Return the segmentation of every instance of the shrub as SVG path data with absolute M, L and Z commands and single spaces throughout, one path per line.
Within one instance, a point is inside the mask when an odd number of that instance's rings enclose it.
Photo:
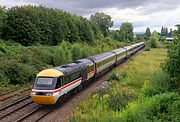
M 1 61 L 2 65 L 0 67 L 1 71 L 3 68 L 4 76 L 8 78 L 7 80 L 7 82 L 9 78 L 9 83 L 12 84 L 16 85 L 17 84 L 21 84 L 25 83 L 29 81 L 32 81 L 34 78 L 34 74 L 35 76 L 36 72 L 33 67 L 26 64 L 19 63 L 15 60 L 5 60 Z
M 128 77 L 128 73 L 129 72 L 125 71 L 120 74 L 114 72 L 110 75 L 109 80 L 114 80 L 122 82 L 123 80 L 124 79 Z
M 175 87 L 173 88 L 179 89 L 180 87 L 180 81 L 179 83 L 180 79 L 180 40 L 179 42 L 180 38 L 179 36 L 177 40 L 176 38 L 169 48 L 168 53 L 168 57 L 164 65 L 162 65 L 164 71 L 170 75 L 174 82 L 173 86 Z
M 59 47 L 55 49 L 54 54 L 54 65 L 57 66 L 63 64 L 68 63 L 72 61 L 72 55 L 70 50 L 66 47 L 59 46 Z
M 157 121 L 172 121 L 176 122 L 180 121 L 179 115 L 180 107 L 180 98 L 179 94 L 175 93 L 163 93 L 163 94 L 152 96 L 154 97 L 149 97 L 143 98 L 143 99 L 136 102 L 133 102 L 128 105 L 127 109 L 121 112 L 120 117 L 121 119 L 118 121 L 127 122 L 127 121 L 134 122 L 138 122 Z
M 127 103 L 135 99 L 136 98 L 138 98 L 133 94 L 134 93 L 130 91 L 132 90 L 127 89 L 129 90 L 122 89 L 121 91 L 117 91 L 120 93 L 115 94 L 111 94 L 110 97 L 109 104 L 109 108 L 115 111 L 119 111 L 125 108 L 127 108 L 125 107 L 129 104 Z
M 103 96 L 97 95 L 99 94 L 95 94 L 92 96 L 93 108 L 101 110 L 105 110 L 108 109 L 109 105 L 108 107 L 109 103 L 109 94 L 104 94 Z
M 28 64 L 29 65 L 34 67 L 38 70 L 41 70 L 47 68 L 47 64 L 52 64 L 53 62 L 52 60 L 53 58 L 51 53 L 47 52 L 43 49 L 44 50 L 40 49 L 39 49 L 35 47 L 30 47 L 26 48 L 26 47 L 24 48 L 20 48 L 19 51 L 17 59 L 18 59 L 20 63 Z
M 74 44 L 71 49 L 72 58 L 73 60 L 77 60 L 82 58 L 82 53 L 81 46 L 78 44 Z
M 167 73 L 164 73 L 160 71 L 158 72 L 156 72 L 151 75 L 150 80 L 151 81 L 145 81 L 142 89 L 143 91 L 143 95 L 146 96 L 154 96 L 154 95 L 166 92 L 172 89 L 172 85 L 170 77 Z
M 90 47 L 89 47 L 85 45 L 81 48 L 82 52 L 82 58 L 86 58 L 90 56 Z
M 158 33 L 156 32 L 154 32 L 150 38 L 149 43 L 148 43 L 151 48 L 157 48 L 158 47 L 159 37 Z
M 144 50 L 146 51 L 150 51 L 150 47 L 147 45 Z

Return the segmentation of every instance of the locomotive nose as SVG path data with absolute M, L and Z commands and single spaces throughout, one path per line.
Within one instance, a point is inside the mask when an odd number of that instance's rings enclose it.
M 54 98 L 53 93 L 46 93 L 46 95 L 37 95 L 37 93 L 36 92 L 32 92 L 31 95 L 32 100 L 36 103 L 39 104 L 47 105 L 51 104 L 55 104 L 55 96 Z
M 55 100 L 54 96 L 31 96 L 32 99 L 35 103 L 47 105 L 50 104 L 55 104 Z

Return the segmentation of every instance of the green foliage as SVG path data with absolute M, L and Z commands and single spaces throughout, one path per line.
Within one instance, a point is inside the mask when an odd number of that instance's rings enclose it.
M 165 36 L 161 36 L 160 41 L 163 42 L 167 41 Z
M 121 40 L 126 41 L 133 41 L 134 36 L 133 32 L 133 28 L 132 23 L 125 22 L 127 23 L 122 23 L 121 28 L 120 26 L 120 30 Z
M 33 66 L 38 70 L 41 70 L 46 68 L 47 66 L 47 64 L 52 65 L 53 63 L 53 51 L 49 48 L 45 48 L 40 46 L 38 47 L 33 46 L 31 47 L 24 48 L 19 49 L 19 53 L 17 59 L 18 57 L 19 62 Z
M 12 84 L 16 85 L 17 84 L 21 84 L 26 83 L 32 80 L 34 77 L 35 76 L 33 67 L 30 66 L 25 64 L 19 63 L 15 60 L 5 60 L 1 61 L 2 65 L 0 66 L 0 70 L 3 72 L 3 76 L 1 74 L 1 78 L 3 78 L 4 75 L 6 79 L 7 77 L 6 81 L 10 80 L 9 81 L 9 83 Z
M 26 83 L 29 81 L 33 81 L 35 76 L 37 72 L 41 71 L 41 70 L 49 68 L 53 66 L 57 66 L 61 64 L 65 64 L 72 61 L 72 60 L 76 60 L 81 58 L 85 58 L 91 55 L 93 55 L 114 49 L 120 46 L 123 46 L 127 44 L 125 43 L 118 42 L 116 41 L 108 40 L 96 41 L 97 45 L 95 46 L 90 45 L 86 43 L 78 43 L 72 44 L 68 41 L 64 41 L 57 46 L 41 46 L 43 45 L 29 46 L 25 47 L 21 45 L 20 44 L 10 40 L 0 40 L 0 64 L 1 62 L 0 71 L 0 84 L 1 90 L 7 87 L 7 88 L 15 86 L 14 84 L 21 84 Z
M 2 33 L 2 28 L 3 28 L 6 17 L 6 13 L 5 8 L 0 6 L 0 37 Z
M 81 46 L 82 58 L 85 58 L 90 56 L 90 47 L 89 47 L 85 45 L 84 44 L 82 48 Z
M 128 73 L 129 72 L 125 71 L 120 74 L 113 72 L 110 76 L 109 80 L 114 80 L 122 82 L 123 80 L 124 79 L 128 77 Z
M 115 32 L 114 30 L 109 33 L 109 37 L 113 40 L 121 41 L 121 37 L 119 31 L 116 30 Z
M 130 122 L 144 122 L 156 121 L 160 122 L 167 121 L 173 121 L 175 122 L 180 121 L 179 115 L 180 107 L 180 96 L 176 93 L 165 93 L 163 94 L 157 95 L 150 98 L 148 97 L 145 98 L 136 102 L 131 103 L 127 106 L 129 107 L 123 111 L 122 112 L 120 115 L 120 121 L 125 122 L 129 121 Z
M 150 29 L 149 26 L 146 30 L 145 34 L 146 36 L 146 40 L 150 40 L 149 39 L 151 35 Z
M 108 108 L 109 99 L 109 95 L 107 94 L 102 95 L 104 96 L 97 95 L 99 94 L 95 94 L 92 96 L 93 106 L 93 107 L 99 110 L 104 110 Z
M 158 46 L 159 40 L 159 36 L 157 32 L 153 32 L 152 37 L 151 35 L 150 39 L 148 43 L 151 48 L 157 48 Z
M 57 66 L 63 64 L 68 63 L 72 61 L 72 55 L 70 49 L 69 51 L 67 47 L 59 46 L 57 46 L 59 47 L 55 49 L 54 54 L 54 65 Z
M 87 99 L 87 100 L 82 102 L 75 111 L 70 121 L 90 121 L 107 122 L 111 121 L 134 122 L 167 121 L 179 121 L 180 102 L 180 98 L 178 93 L 169 93 L 174 91 L 172 84 L 173 84 L 173 81 L 168 74 L 161 71 L 157 71 L 160 64 L 166 57 L 166 49 L 162 48 L 157 48 L 147 52 L 142 52 L 137 58 L 133 58 L 130 62 L 123 67 L 115 70 L 110 76 L 108 80 L 110 82 L 103 82 L 101 87 L 92 97 Z
M 178 89 L 180 88 L 180 82 L 179 84 L 180 76 L 180 27 L 179 27 L 177 32 L 176 35 L 174 42 L 170 44 L 172 45 L 169 46 L 168 55 L 168 57 L 166 62 L 163 66 L 164 71 L 168 73 L 174 81 L 174 87 Z
M 96 32 L 93 33 L 91 26 L 90 28 L 90 23 L 88 22 L 89 21 L 83 18 L 81 18 L 78 20 L 82 23 L 81 24 L 77 23 L 78 30 L 79 32 L 78 31 L 79 35 L 79 36 L 81 40 L 81 41 L 86 42 L 90 44 L 93 44 L 94 42 L 95 36 L 94 38 L 95 34 L 97 38 L 100 38 L 99 33 L 98 29 L 97 31 L 98 28 L 96 28 L 95 32 L 96 30 Z M 94 24 L 93 26 L 95 26 Z
M 166 28 L 162 27 L 161 30 L 161 36 L 168 36 L 168 28 Z
M 96 25 L 85 19 L 81 17 L 64 12 L 62 10 L 46 8 L 42 6 L 33 6 L 30 5 L 26 6 L 19 6 L 21 7 L 16 6 L 11 8 L 7 10 L 6 14 L 7 16 L 6 21 L 3 26 L 3 35 L 2 35 L 4 39 L 11 39 L 26 46 L 30 45 L 39 44 L 52 45 L 56 45 L 62 42 L 62 40 L 66 40 L 72 43 L 75 42 L 83 41 L 87 42 L 91 44 L 96 39 L 101 39 L 102 37 L 101 31 L 99 29 Z
M 136 36 L 134 40 L 138 42 L 139 41 L 145 41 L 146 39 L 146 35 L 144 34 L 136 34 Z
M 103 33 L 105 37 L 106 36 L 107 36 L 109 32 L 109 28 L 112 27 L 113 23 L 113 21 L 111 21 L 111 16 L 104 14 L 106 13 L 100 12 L 102 13 L 97 12 L 97 13 L 94 14 L 96 15 L 91 15 L 90 20 L 90 21 L 98 26 Z
M 125 109 L 128 104 L 128 102 L 129 102 L 136 99 L 137 97 L 133 90 L 128 89 L 124 88 L 121 88 L 121 89 L 115 92 L 112 92 L 109 99 L 109 108 L 114 111 L 120 111 L 124 109 Z
M 149 45 L 147 45 L 144 50 L 146 51 L 150 51 L 150 49 Z
M 171 79 L 169 75 L 160 71 L 158 72 L 153 73 L 150 79 L 150 81 L 145 81 L 142 89 L 144 97 L 145 96 L 154 96 L 154 95 L 163 93 L 168 91 L 173 90 L 173 85 Z
M 74 44 L 71 49 L 72 57 L 72 58 L 74 61 L 82 58 L 82 51 L 80 45 L 76 44 Z

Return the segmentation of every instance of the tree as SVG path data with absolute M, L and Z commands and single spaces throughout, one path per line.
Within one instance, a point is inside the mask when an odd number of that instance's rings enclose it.
M 170 29 L 170 32 L 168 33 L 168 37 L 172 37 L 173 36 L 173 32 L 171 27 Z
M 68 48 L 66 45 L 66 47 L 61 44 L 61 46 L 59 46 L 59 47 L 55 49 L 54 53 L 54 57 L 53 62 L 54 60 L 54 65 L 57 66 L 63 64 L 68 63 L 72 61 L 72 56 L 71 52 Z
M 178 29 L 175 33 L 174 39 L 173 42 L 169 48 L 168 53 L 168 57 L 166 62 L 163 67 L 164 71 L 168 73 L 169 75 L 170 73 L 171 79 L 172 77 L 174 83 L 174 87 L 178 88 L 179 90 L 180 86 L 180 81 L 179 83 L 180 79 L 180 25 L 176 25 Z
M 2 28 L 3 28 L 6 16 L 6 13 L 5 8 L 0 6 L 0 37 L 2 33 Z
M 151 35 L 150 28 L 148 26 L 145 33 L 146 37 L 147 42 L 148 41 Z
M 5 40 L 11 39 L 26 46 L 33 45 L 38 43 L 46 45 L 56 45 L 64 40 L 68 41 L 72 43 L 81 41 L 85 41 L 89 43 L 90 45 L 95 39 L 99 39 L 103 37 L 102 36 L 100 29 L 95 24 L 84 18 L 74 15 L 71 14 L 58 9 L 48 8 L 47 8 L 43 6 L 35 6 L 27 5 L 25 6 L 16 6 L 11 8 L 7 10 L 6 14 L 7 16 L 3 28 L 2 38 L 7 39 Z M 1 18 L 2 16 L 0 16 L 0 29 L 1 31 Z M 0 15 L 1 15 L 1 8 L 0 10 Z
M 153 32 L 152 36 L 150 38 L 149 42 L 149 46 L 152 48 L 157 48 L 160 36 L 159 38 L 159 36 L 157 32 L 155 32 L 157 31 Z
M 101 12 L 102 13 L 97 12 L 97 13 L 94 14 L 96 15 L 91 15 L 90 20 L 90 21 L 94 23 L 99 27 L 102 32 L 104 36 L 107 36 L 109 32 L 109 28 L 112 27 L 113 23 L 113 21 L 111 21 L 111 16 L 107 15 L 106 14 Z
M 133 33 L 133 28 L 132 23 L 126 22 L 127 23 L 122 23 L 121 28 L 120 26 L 120 30 L 121 40 L 126 41 L 133 41 L 134 34 Z
M 167 36 L 168 34 L 168 28 L 166 28 L 162 27 L 161 30 L 161 36 Z
M 121 39 L 119 31 L 117 29 L 116 31 L 112 30 L 109 34 L 109 37 L 113 40 L 121 41 Z
M 141 41 L 144 40 L 142 41 L 146 40 L 146 38 L 145 34 L 136 34 L 135 40 L 137 41 Z

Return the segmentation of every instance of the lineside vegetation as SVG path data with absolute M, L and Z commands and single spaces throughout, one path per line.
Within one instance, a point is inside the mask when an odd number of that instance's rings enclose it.
M 125 46 L 128 44 L 124 42 L 115 42 L 107 38 L 101 41 L 97 41 L 95 46 L 88 45 L 87 43 L 77 43 L 71 44 L 70 42 L 64 41 L 58 45 L 56 46 L 42 46 L 44 45 L 29 46 L 25 47 L 18 43 L 12 41 L 8 41 L 0 40 L 0 91 L 5 91 L 9 88 L 11 89 L 13 86 L 21 84 L 26 84 L 29 82 L 34 81 L 34 79 L 37 73 L 42 70 L 45 69 L 63 64 L 93 55 L 107 51 Z
M 179 100 L 180 100 L 179 92 L 175 92 L 178 90 L 173 88 L 174 84 L 169 74 L 165 72 L 160 68 L 161 64 L 166 62 L 167 57 L 167 49 L 161 48 L 155 48 L 150 51 L 146 51 L 135 57 L 130 60 L 124 67 L 119 69 L 115 69 L 113 73 L 109 77 L 105 83 L 104 81 L 102 88 L 101 88 L 89 98 L 82 102 L 75 110 L 71 116 L 70 119 L 71 122 L 95 121 L 102 122 L 112 122 L 116 121 L 129 122 L 160 121 L 179 121 L 180 104 Z

